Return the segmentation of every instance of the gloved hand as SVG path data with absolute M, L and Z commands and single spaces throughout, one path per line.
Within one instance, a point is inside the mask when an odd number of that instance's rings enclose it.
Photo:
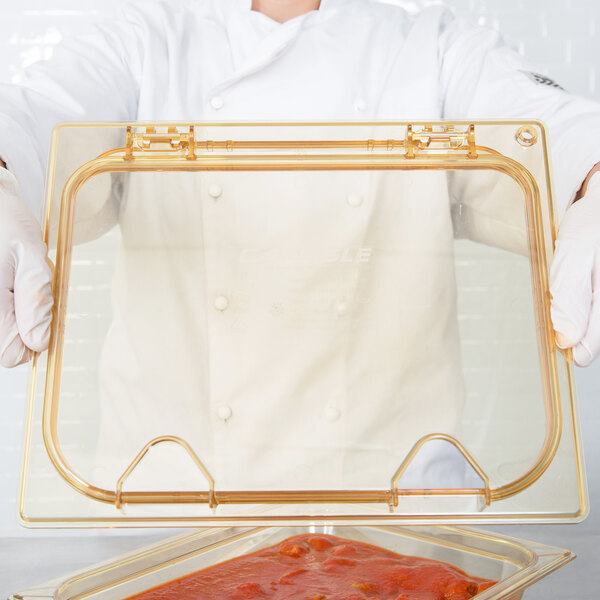
M 5 169 L 0 167 L 0 364 L 5 367 L 13 367 L 27 361 L 32 355 L 32 351 L 40 352 L 47 348 L 49 340 L 52 302 L 51 285 L 52 274 L 47 257 L 46 247 L 43 242 L 39 225 L 25 204 L 19 198 L 17 182 L 13 175 Z
M 600 353 L 600 173 L 596 173 L 590 178 L 585 195 L 568 208 L 559 226 L 556 248 L 550 274 L 550 287 L 552 295 L 551 315 L 555 330 L 557 344 L 562 348 L 573 348 L 573 358 L 578 366 L 588 366 Z

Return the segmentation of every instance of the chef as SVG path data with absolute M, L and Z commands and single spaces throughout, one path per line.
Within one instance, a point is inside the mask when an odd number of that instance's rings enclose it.
M 246 464 L 262 465 L 262 472 L 307 486 L 305 472 L 328 458 L 322 476 L 346 484 L 370 471 L 394 449 L 401 422 L 410 424 L 414 440 L 431 431 L 457 431 L 462 398 L 455 302 L 431 303 L 455 285 L 446 264 L 453 235 L 445 178 L 433 178 L 435 200 L 415 210 L 408 202 L 392 208 L 396 226 L 391 231 L 380 209 L 386 202 L 385 178 L 360 178 L 335 192 L 344 202 L 330 205 L 324 213 L 305 211 L 306 181 L 298 179 L 282 210 L 277 197 L 252 175 L 216 174 L 187 184 L 200 203 L 149 210 L 140 203 L 149 184 L 132 176 L 127 198 L 116 213 L 126 248 L 115 272 L 115 319 L 109 330 L 102 362 L 102 421 L 100 439 L 103 456 L 115 451 L 115 471 L 97 476 L 110 486 L 145 440 L 164 433 L 168 414 L 180 415 L 171 432 L 187 438 L 225 487 L 238 488 Z M 58 46 L 51 60 L 33 65 L 24 84 L 0 88 L 0 156 L 6 168 L 0 172 L 0 358 L 4 367 L 19 365 L 47 347 L 51 312 L 50 273 L 38 224 L 50 130 L 59 121 L 172 121 L 411 120 L 542 119 L 548 125 L 554 162 L 560 230 L 552 272 L 553 318 L 559 345 L 573 348 L 576 363 L 585 367 L 600 353 L 600 309 L 597 298 L 600 231 L 600 154 L 590 133 L 600 127 L 600 105 L 570 95 L 552 81 L 536 73 L 492 31 L 471 26 L 437 6 L 412 17 L 401 7 L 368 0 L 185 0 L 167 3 L 143 2 L 128 4 L 114 21 Z M 337 289 L 321 267 L 310 276 L 292 260 L 293 286 L 308 293 L 302 315 L 318 320 L 297 348 L 251 344 L 266 326 L 280 342 L 293 325 L 284 281 L 251 299 L 233 274 L 260 268 L 258 276 L 297 254 L 305 235 L 316 242 L 315 262 L 332 251 L 353 256 Z M 229 239 L 233 248 L 238 235 L 249 237 L 238 253 L 214 254 L 192 280 L 171 256 L 151 271 L 140 268 L 138 252 L 126 253 L 140 239 L 168 247 L 192 223 L 201 224 L 206 241 Z M 390 244 L 406 257 L 416 248 L 422 261 L 403 270 L 404 286 L 360 302 L 393 272 L 377 249 Z M 415 315 L 405 310 L 386 321 L 384 339 L 376 329 L 370 346 L 365 326 L 374 322 L 364 305 L 376 312 L 384 297 L 388 316 L 396 301 L 431 312 L 418 315 L 430 330 L 414 328 Z M 375 344 L 382 356 L 415 352 L 401 369 L 383 369 L 373 391 L 373 379 L 358 368 Z M 261 222 L 255 215 L 268 215 L 272 238 L 288 243 L 288 253 L 275 258 L 260 247 Z M 165 314 L 160 347 L 147 343 L 148 315 Z M 197 299 L 195 326 L 184 331 L 190 317 L 175 290 Z M 242 440 L 253 431 L 242 463 L 228 451 L 231 439 Z M 152 364 L 179 375 L 159 385 L 146 375 Z M 179 360 L 169 360 L 169 347 L 179 348 L 188 343 L 191 371 Z M 427 286 L 417 287 L 419 267 L 433 269 Z M 264 204 L 249 206 L 243 195 L 249 188 Z M 310 429 L 323 443 L 306 447 L 305 433 Z M 330 183 L 315 174 L 309 185 L 317 189 Z M 415 426 L 412 412 L 429 417 Z M 376 448 L 371 443 L 373 430 L 381 437 Z M 163 184 L 156 180 L 152 186 L 159 197 Z M 366 398 L 376 398 L 376 405 L 366 406 Z M 273 485 L 263 477 L 256 486 Z M 430 232 L 426 240 L 414 232 Z M 370 484 L 379 485 L 379 472 Z M 269 317 L 259 312 L 268 305 Z

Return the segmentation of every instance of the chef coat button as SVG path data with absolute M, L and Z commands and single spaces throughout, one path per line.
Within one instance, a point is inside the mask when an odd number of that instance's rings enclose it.
M 229 406 L 225 405 L 223 405 L 219 407 L 217 412 L 218 416 L 221 420 L 226 421 L 230 419 L 232 415 L 232 410 Z
M 211 106 L 216 110 L 217 110 L 221 109 L 224 105 L 224 101 L 222 97 L 217 95 L 218 96 L 213 96 L 210 101 Z
M 325 417 L 327 421 L 332 422 L 336 421 L 340 417 L 341 413 L 340 409 L 336 407 L 332 406 L 328 406 L 325 410 Z
M 220 295 L 215 298 L 214 304 L 216 309 L 220 311 L 224 311 L 228 308 L 229 302 L 227 298 L 227 297 Z
M 360 112 L 363 112 L 366 108 L 366 104 L 364 100 L 360 98 L 355 101 L 355 109 Z
M 347 199 L 348 204 L 353 207 L 357 207 L 361 205 L 363 201 L 363 196 L 358 194 L 350 194 Z
M 347 314 L 348 310 L 348 306 L 346 301 L 342 300 L 341 300 L 336 303 L 335 307 L 335 311 L 337 315 L 341 317 Z
M 209 195 L 213 198 L 216 199 L 220 197 L 222 193 L 222 188 L 219 184 L 215 183 L 213 183 L 209 185 L 208 190 Z
M 281 303 L 275 302 L 276 303 L 272 303 L 270 307 L 270 311 L 271 315 L 275 316 L 279 316 L 283 314 L 284 310 L 283 306 Z

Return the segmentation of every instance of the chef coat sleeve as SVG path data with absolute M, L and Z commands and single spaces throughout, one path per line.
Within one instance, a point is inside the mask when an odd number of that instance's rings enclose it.
M 59 44 L 55 49 L 51 59 L 37 62 L 26 70 L 24 81 L 20 85 L 0 84 L 0 156 L 15 175 L 20 186 L 21 196 L 37 217 L 41 216 L 45 172 L 52 128 L 59 122 L 72 121 L 132 120 L 136 118 L 139 83 L 143 66 L 144 26 L 142 17 L 133 6 L 120 10 L 116 17 L 96 24 L 80 34 Z
M 504 43 L 499 33 L 487 28 L 474 26 L 445 12 L 440 20 L 439 52 L 440 70 L 440 97 L 443 117 L 449 119 L 530 119 L 544 122 L 548 130 L 554 177 L 554 193 L 558 219 L 560 219 L 590 170 L 600 159 L 600 147 L 595 142 L 596 132 L 600 132 L 600 104 L 568 93 L 549 78 L 542 76 L 519 54 Z M 460 202 L 464 233 L 472 239 L 519 250 L 518 236 L 524 237 L 524 232 L 520 232 L 521 214 L 513 223 L 506 209 L 502 209 L 500 194 L 481 194 L 481 185 L 466 185 L 467 175 L 463 174 L 452 178 L 454 201 Z M 499 238 L 509 238 L 508 244 Z

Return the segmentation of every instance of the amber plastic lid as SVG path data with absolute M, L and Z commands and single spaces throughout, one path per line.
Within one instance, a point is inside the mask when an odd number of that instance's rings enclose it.
M 46 234 L 55 270 L 55 310 L 50 350 L 36 357 L 33 368 L 20 512 L 25 525 L 96 526 L 358 523 L 520 522 L 581 520 L 586 513 L 586 489 L 579 441 L 571 356 L 555 347 L 549 311 L 548 267 L 552 254 L 554 226 L 545 131 L 540 123 L 484 123 L 158 124 L 66 124 L 55 129 L 50 163 Z

